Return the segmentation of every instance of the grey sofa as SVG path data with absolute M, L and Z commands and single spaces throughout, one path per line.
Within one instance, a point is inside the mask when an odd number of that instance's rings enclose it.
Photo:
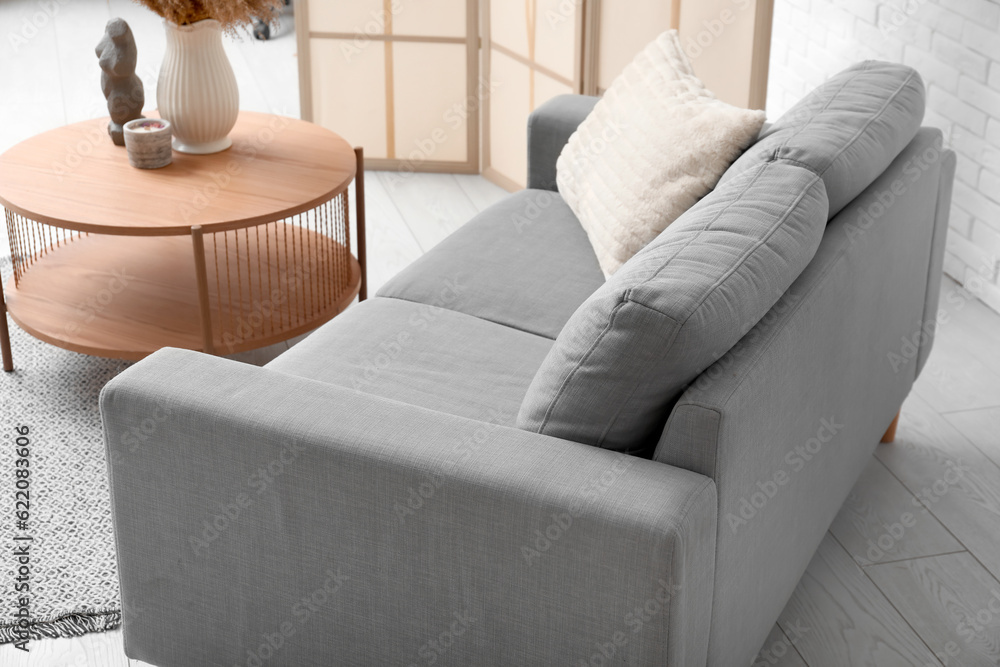
M 469 222 L 365 302 L 354 306 L 263 369 L 184 350 L 161 350 L 109 382 L 101 398 L 111 476 L 127 655 L 163 667 L 198 665 L 748 665 L 757 653 L 834 517 L 908 393 L 931 349 L 954 164 L 937 130 L 922 128 L 923 86 L 909 68 L 867 61 L 834 78 L 764 132 L 709 195 L 606 282 L 581 227 L 554 188 L 558 152 L 597 100 L 576 96 L 556 98 L 530 116 L 528 186 Z

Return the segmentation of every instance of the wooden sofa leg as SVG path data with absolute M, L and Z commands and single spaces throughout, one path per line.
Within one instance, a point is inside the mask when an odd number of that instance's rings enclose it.
M 895 417 L 882 437 L 881 443 L 890 443 L 894 442 L 897 428 L 900 416 L 899 412 Z

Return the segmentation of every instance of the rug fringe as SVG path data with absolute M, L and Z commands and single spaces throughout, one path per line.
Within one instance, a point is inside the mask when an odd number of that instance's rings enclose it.
M 45 621 L 32 621 L 29 626 L 29 641 L 50 638 L 60 638 L 77 637 L 90 633 L 105 632 L 119 628 L 121 624 L 121 613 L 118 609 L 101 612 L 72 613 L 53 620 Z M 15 625 L 0 626 L 0 645 L 24 640 L 24 636 L 22 631 Z

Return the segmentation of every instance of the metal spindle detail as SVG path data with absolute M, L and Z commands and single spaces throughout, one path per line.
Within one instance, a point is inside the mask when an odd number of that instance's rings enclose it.
M 321 322 L 335 315 L 351 286 L 352 276 L 347 193 L 345 192 L 312 210 L 258 226 L 251 232 L 249 228 L 205 233 L 212 238 L 212 251 L 207 253 L 208 271 L 216 273 L 212 307 L 217 311 L 213 317 L 220 353 L 228 353 L 225 342 L 234 347 L 305 327 L 311 322 Z
M 11 254 L 14 283 L 18 287 L 29 268 L 41 258 L 67 245 L 76 239 L 82 237 L 82 233 L 71 230 L 59 228 L 32 220 L 10 210 L 4 208 L 4 217 Z
M 265 346 L 311 330 L 333 317 L 348 304 L 358 288 L 358 271 L 351 252 L 349 197 L 345 191 L 313 209 L 273 221 L 221 230 L 205 226 L 186 235 L 186 261 L 190 262 L 193 244 L 198 287 L 193 302 L 198 323 L 198 348 L 224 355 Z M 36 221 L 4 208 L 7 238 L 11 249 L 14 295 L 37 264 L 56 266 L 81 255 L 71 246 L 84 240 L 87 246 L 79 248 L 93 258 L 98 245 L 112 237 L 101 234 L 75 231 Z M 149 284 L 142 276 L 145 266 L 141 251 L 170 252 L 182 241 L 175 236 L 129 237 L 110 246 L 121 250 L 93 264 L 91 285 L 111 280 L 124 265 L 127 275 L 141 275 L 137 282 L 126 287 Z M 108 315 L 126 299 L 108 304 Z M 195 280 L 195 276 L 180 273 L 177 278 Z M 212 335 L 211 345 L 203 338 Z M 36 281 L 28 281 L 33 289 Z

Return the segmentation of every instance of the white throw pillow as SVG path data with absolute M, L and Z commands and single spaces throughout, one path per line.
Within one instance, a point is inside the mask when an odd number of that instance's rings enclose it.
M 675 219 L 713 189 L 726 169 L 756 138 L 765 120 L 765 112 L 734 107 L 717 99 L 696 76 L 680 44 L 676 30 L 670 30 L 653 41 L 622 72 L 566 144 L 557 162 L 557 183 L 559 191 L 585 229 L 606 277 L 611 274 L 664 230 Z

